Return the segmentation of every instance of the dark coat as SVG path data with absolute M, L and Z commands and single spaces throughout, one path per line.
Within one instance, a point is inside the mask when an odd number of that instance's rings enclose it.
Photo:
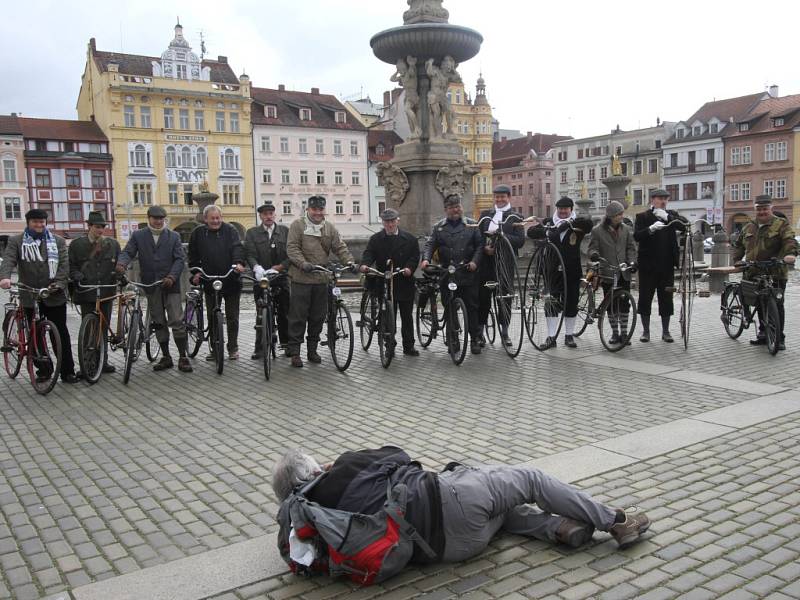
M 166 228 L 159 237 L 157 246 L 154 242 L 150 229 L 146 227 L 133 232 L 124 250 L 120 253 L 118 263 L 126 267 L 138 256 L 142 283 L 151 284 L 169 275 L 174 279 L 175 285 L 163 290 L 164 293 L 180 293 L 180 287 L 178 283 L 185 264 L 185 254 L 179 234 Z
M 433 254 L 438 251 L 440 264 L 445 267 L 462 262 L 473 262 L 480 267 L 483 255 L 484 240 L 482 235 L 477 227 L 467 227 L 467 224 L 475 224 L 474 220 L 467 218 L 463 218 L 457 221 L 442 219 L 434 225 L 431 236 L 425 244 L 423 252 L 423 259 L 430 261 Z M 461 285 L 470 285 L 476 282 L 477 273 L 472 273 L 465 269 L 460 269 L 455 276 L 456 282 Z
M 581 254 L 580 250 L 581 242 L 586 234 L 590 233 L 593 227 L 592 219 L 581 217 L 576 217 L 572 224 L 573 231 L 568 230 L 565 236 L 561 239 L 561 232 L 557 229 L 546 229 L 544 225 L 553 226 L 553 218 L 548 218 L 541 224 L 529 228 L 527 232 L 528 237 L 535 240 L 547 237 L 558 249 L 563 259 L 566 273 L 580 278 L 582 274 Z
M 634 227 L 634 239 L 639 243 L 637 264 L 641 272 L 671 272 L 680 265 L 680 253 L 677 238 L 677 231 L 685 231 L 684 223 L 688 222 L 686 218 L 679 215 L 676 211 L 668 210 L 668 223 L 679 221 L 673 225 L 651 234 L 648 227 L 658 221 L 651 208 L 636 215 Z
M 523 246 L 525 242 L 525 231 L 521 224 L 522 216 L 510 209 L 505 215 L 502 227 L 507 239 L 510 243 L 515 255 L 519 256 L 519 251 Z M 495 256 L 484 253 L 480 267 L 481 281 L 493 280 L 495 277 Z M 479 221 L 480 223 L 479 229 L 483 234 L 487 231 L 490 224 L 489 220 L 494 216 L 496 210 L 492 209 L 481 212 Z M 519 219 L 509 217 L 515 214 Z M 515 223 L 520 224 L 515 227 Z M 489 217 L 482 221 L 485 217 Z
M 81 290 L 77 284 L 92 285 L 109 285 L 117 282 L 115 268 L 121 251 L 119 243 L 113 238 L 104 236 L 99 240 L 100 247 L 98 252 L 94 253 L 94 246 L 87 235 L 73 241 L 69 247 L 70 278 L 75 284 L 72 301 L 78 304 L 95 302 L 98 293 L 94 290 Z M 113 288 L 100 289 L 101 298 L 113 295 Z
M 221 227 L 215 231 L 210 230 L 206 225 L 199 226 L 192 231 L 189 243 L 189 269 L 200 267 L 209 275 L 223 275 L 229 271 L 234 264 L 246 264 L 244 248 L 236 228 L 228 223 L 222 223 Z M 241 292 L 241 279 L 237 273 L 233 273 L 223 281 L 222 295 L 236 294 Z M 208 293 L 213 293 L 212 282 L 203 280 L 204 290 Z
M 409 268 L 412 272 L 411 278 L 400 274 L 394 278 L 394 299 L 398 301 L 410 301 L 414 299 L 415 288 L 413 274 L 419 264 L 420 258 L 419 244 L 415 236 L 408 232 L 400 230 L 396 236 L 388 236 L 384 229 L 372 235 L 362 256 L 361 263 L 385 272 L 390 260 L 395 268 Z
M 246 233 L 244 247 L 246 262 L 251 269 L 258 265 L 267 270 L 276 265 L 282 265 L 285 273 L 288 273 L 290 263 L 287 252 L 288 227 L 275 223 L 271 241 L 267 232 L 262 225 L 250 228 Z M 279 281 L 288 283 L 287 278 L 280 278 Z
M 54 234 L 58 250 L 59 262 L 55 277 L 50 279 L 47 258 L 46 240 L 42 239 L 40 243 L 40 251 L 45 260 L 32 262 L 20 260 L 23 234 L 19 234 L 9 238 L 3 254 L 3 260 L 0 266 L 0 279 L 10 278 L 12 270 L 16 268 L 19 282 L 30 287 L 43 288 L 53 284 L 60 289 L 56 292 L 51 292 L 49 296 L 42 301 L 45 306 L 60 306 L 66 303 L 67 298 L 66 292 L 69 269 L 69 262 L 67 246 L 63 238 Z M 34 303 L 33 295 L 24 292 L 19 296 L 24 307 L 32 307 Z

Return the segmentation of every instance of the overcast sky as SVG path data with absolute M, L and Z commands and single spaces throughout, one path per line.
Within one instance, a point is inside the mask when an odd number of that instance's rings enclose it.
M 487 82 L 487 95 L 502 128 L 582 137 L 603 134 L 618 124 L 625 130 L 654 125 L 656 120 L 685 120 L 706 101 L 763 91 L 768 84 L 779 84 L 781 95 L 800 93 L 800 48 L 795 27 L 800 20 L 800 3 L 795 0 L 728 0 L 616 1 L 445 0 L 451 23 L 472 27 L 485 36 L 481 53 L 458 69 L 471 91 L 481 69 Z M 199 31 L 206 33 L 208 56 L 226 55 L 237 75 L 245 69 L 256 86 L 309 90 L 313 86 L 344 99 L 355 99 L 363 93 L 379 103 L 393 69 L 374 58 L 368 42 L 377 31 L 402 24 L 404 0 L 196 0 L 190 3 L 171 0 L 124 2 L 116 0 L 44 1 L 9 2 L 0 21 L 0 82 L 0 115 L 15 112 L 34 117 L 76 118 L 75 106 L 89 38 L 96 37 L 98 49 L 159 56 L 171 40 L 176 17 L 180 17 L 187 38 L 199 54 Z

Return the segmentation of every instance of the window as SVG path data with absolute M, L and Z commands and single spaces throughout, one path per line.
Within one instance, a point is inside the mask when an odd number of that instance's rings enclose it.
M 702 131 L 702 127 L 700 126 L 694 126 L 692 131 L 692 135 L 694 136 L 698 136 L 701 135 Z
M 560 183 L 565 184 L 567 183 L 567 172 L 564 168 L 560 172 Z
M 535 193 L 534 192 L 534 185 L 533 183 L 529 183 L 528 189 L 528 193 L 531 194 Z
M 179 79 L 187 79 L 187 65 L 183 64 L 177 64 L 176 67 L 176 77 Z
M 590 181 L 594 181 L 595 179 L 596 172 L 596 168 L 594 167 L 589 167 L 588 172 L 588 180 Z
M 358 156 L 359 152 L 358 147 L 358 142 L 356 141 L 351 141 L 350 144 L 350 155 L 353 156 Z
M 649 159 L 648 162 L 648 172 L 649 174 L 653 174 L 658 172 L 658 159 Z
M 170 108 L 164 108 L 164 129 L 174 129 L 174 109 Z
M 334 184 L 337 185 L 343 185 L 343 176 L 341 171 L 335 171 L 334 174 Z
M 641 175 L 642 173 L 642 169 L 643 165 L 641 160 L 637 160 L 633 162 L 634 168 L 634 175 Z
M 200 110 L 195 110 L 195 130 L 201 131 L 205 129 L 204 117 L 204 111 Z
M 130 105 L 124 105 L 124 121 L 125 127 L 135 127 L 135 121 L 134 106 Z
M 64 142 L 63 145 L 63 151 L 66 153 L 74 153 L 75 151 L 75 143 L 73 142 Z
M 147 168 L 151 166 L 151 161 L 150 154 L 142 144 L 138 144 L 130 154 L 130 159 L 132 167 L 138 167 Z
M 719 127 L 718 123 L 713 123 L 709 125 L 709 132 L 713 134 L 714 134 L 718 133 Z
M 577 181 L 581 182 L 584 181 L 584 170 L 582 169 L 577 169 Z
M 236 159 L 234 151 L 229 148 L 224 151 L 223 158 L 223 169 L 228 170 L 237 170 Z
M 222 186 L 223 190 L 223 205 L 240 205 L 240 186 L 237 184 L 226 184 Z
M 741 185 L 741 201 L 750 201 L 751 195 L 751 186 L 750 182 L 742 182 Z
M 341 140 L 334 140 L 333 153 L 336 156 L 342 156 L 342 145 Z
M 730 164 L 733 166 L 741 164 L 741 147 L 731 147 L 731 159 Z
M 662 142 L 660 139 L 656 139 L 658 140 L 655 140 L 655 147 L 656 149 L 660 149 L 662 146 L 661 147 Z
M 22 219 L 21 206 L 21 199 L 18 197 L 4 197 L 4 214 L 6 220 L 18 219 Z
M 578 159 L 582 159 L 584 157 L 584 153 L 583 149 L 578 149 L 577 152 L 577 157 Z
M 316 154 L 320 155 L 325 153 L 324 152 L 324 140 L 322 139 L 316 139 L 315 150 Z
M 774 197 L 774 180 L 765 180 L 763 183 L 763 194 L 770 195 L 768 196 Z
M 774 161 L 776 157 L 776 143 L 766 143 L 764 146 L 764 161 Z
M 680 198 L 680 186 L 677 184 L 673 184 L 671 185 L 667 185 L 665 189 L 670 194 L 670 198 L 674 201 L 678 201 Z
M 189 128 L 189 110 L 182 107 L 179 111 L 179 129 L 188 130 Z
M 323 170 L 317 170 L 316 173 L 316 184 L 321 185 L 325 184 L 325 171 Z
M 166 149 L 166 157 L 165 155 L 166 163 L 166 168 L 175 168 L 177 165 L 177 155 L 176 150 L 174 146 L 168 146 Z
M 352 203 L 352 214 L 355 215 L 360 215 L 361 213 L 361 204 L 359 200 L 353 200 Z
M 343 111 L 337 111 L 335 114 L 335 122 L 338 123 L 346 123 L 346 113 Z
M 301 108 L 299 112 L 300 121 L 301 120 L 306 121 L 310 121 L 311 119 L 311 110 L 308 108 Z
M 106 187 L 106 175 L 105 171 L 99 170 L 92 170 L 91 173 L 92 188 L 97 189 L 102 189 Z
M 777 117 L 773 119 L 773 126 L 776 127 L 780 127 L 784 125 L 784 118 L 782 117 Z
M 240 133 L 239 120 L 239 116 L 238 112 L 232 112 L 229 114 L 230 126 L 230 131 L 234 133 Z
M 633 204 L 637 206 L 639 206 L 643 205 L 643 190 L 641 189 L 634 189 L 633 192 Z
M 138 206 L 151 205 L 152 203 L 152 185 L 148 183 L 132 183 L 132 197 L 133 204 Z
M 216 132 L 225 132 L 225 113 L 221 111 L 216 111 Z
M 298 141 L 298 152 L 301 154 L 307 154 L 308 152 L 307 139 L 305 138 L 299 138 Z
M 697 193 L 697 183 L 685 183 L 683 186 L 683 200 L 694 200 L 698 198 Z
M 782 199 L 786 198 L 786 179 L 779 179 L 775 181 L 775 188 L 774 197 L 778 199 Z
M 622 162 L 620 166 L 621 166 L 621 172 L 623 176 L 627 176 L 628 174 L 628 163 L 626 162 Z
M 290 171 L 287 169 L 285 169 L 281 171 L 281 183 L 284 184 L 289 184 L 291 183 L 290 176 Z
M 301 170 L 300 173 L 300 184 L 307 185 L 309 182 L 308 171 L 306 170 Z
M 749 146 L 745 146 L 743 147 L 742 148 L 742 164 L 748 165 L 751 164 L 751 147 Z
M 191 189 L 184 188 L 184 205 L 187 206 L 191 206 L 193 203 L 192 199 L 193 197 L 193 193 Z
M 289 141 L 288 137 L 281 137 L 280 140 L 280 152 L 283 153 L 289 153 Z
M 168 184 L 168 203 L 171 205 L 177 205 L 179 200 L 178 192 L 178 188 L 177 184 Z
M 3 159 L 3 177 L 5 182 L 17 182 L 16 167 L 16 161 L 13 159 Z
M 36 187 L 42 188 L 48 188 L 51 186 L 50 169 L 35 169 L 35 181 Z
M 83 219 L 83 208 L 81 203 L 68 203 L 68 218 L 70 222 L 75 223 L 80 223 Z
M 603 179 L 607 178 L 608 176 L 608 167 L 606 166 L 602 166 L 600 172 L 600 178 Z
M 352 185 L 360 185 L 360 173 L 357 171 L 353 171 L 351 174 L 351 181 Z
M 102 149 L 102 148 L 101 144 L 97 143 L 90 143 L 89 146 L 89 152 L 92 153 L 101 153 Z
M 776 148 L 776 160 L 787 160 L 787 141 L 782 141 L 777 143 Z
M 261 152 L 264 153 L 271 153 L 271 144 L 270 137 L 265 136 L 261 136 Z
M 184 168 L 192 168 L 192 159 L 191 150 L 188 146 L 184 146 L 181 151 L 181 166 Z
M 65 169 L 66 183 L 67 187 L 77 188 L 81 186 L 81 178 L 79 169 Z
M 272 182 L 272 178 L 271 169 L 262 169 L 262 183 L 267 184 L 271 184 Z
M 678 128 L 676 131 L 676 138 L 681 139 L 683 138 L 685 134 L 685 130 L 682 128 Z
M 196 165 L 198 169 L 207 169 L 208 167 L 207 154 L 204 148 L 201 147 L 196 149 L 196 159 L 197 165 Z
M 730 201 L 739 201 L 740 197 L 740 187 L 738 183 L 729 185 L 730 197 Z
M 749 130 L 749 123 L 745 122 L 739 124 L 739 131 L 741 132 L 745 132 Z
M 344 204 L 343 200 L 336 200 L 335 203 L 335 214 L 338 215 L 343 215 L 344 213 Z
M 600 207 L 603 208 L 607 206 L 608 204 L 608 192 L 606 191 L 601 191 L 600 194 Z
M 707 149 L 706 152 L 706 163 L 709 164 L 714 164 L 715 162 L 715 151 L 712 147 L 712 149 Z
M 268 118 L 277 118 L 277 106 L 275 105 L 266 105 L 265 108 L 265 116 Z
M 140 109 L 140 124 L 142 128 L 151 128 L 151 108 L 143 105 Z
M 292 204 L 291 200 L 285 199 L 284 201 L 283 199 L 282 214 L 285 215 L 291 215 L 292 213 Z
M 550 182 L 546 182 L 545 185 L 545 194 L 551 194 L 551 184 Z

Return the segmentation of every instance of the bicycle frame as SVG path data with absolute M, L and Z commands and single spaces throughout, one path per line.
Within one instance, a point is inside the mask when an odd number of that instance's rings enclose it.
M 122 283 L 99 285 L 86 285 L 79 283 L 77 288 L 85 290 L 96 289 L 96 295 L 94 312 L 98 317 L 100 321 L 100 327 L 98 330 L 98 337 L 94 343 L 101 344 L 103 332 L 107 332 L 111 334 L 111 345 L 114 346 L 114 340 L 122 340 L 123 336 L 123 308 L 127 303 L 133 299 L 134 293 L 121 291 L 111 296 L 101 297 L 100 292 L 102 288 L 122 288 Z M 117 311 L 115 331 L 111 329 L 111 323 L 108 321 L 102 308 L 103 304 L 115 301 Z

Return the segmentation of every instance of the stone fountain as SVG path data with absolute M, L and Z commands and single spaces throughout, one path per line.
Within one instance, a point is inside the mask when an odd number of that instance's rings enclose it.
M 447 95 L 449 84 L 461 80 L 456 68 L 459 64 L 474 57 L 479 51 L 483 38 L 478 32 L 465 27 L 449 24 L 449 12 L 442 7 L 442 0 L 408 0 L 409 8 L 404 14 L 404 25 L 383 31 L 373 36 L 370 42 L 373 52 L 381 60 L 397 67 L 390 80 L 400 84 L 404 90 L 404 109 L 412 135 L 404 142 L 396 146 L 393 159 L 377 166 L 379 181 L 386 189 L 387 205 L 401 211 L 403 227 L 417 235 L 429 234 L 433 223 L 441 217 L 444 197 L 453 193 L 461 194 L 466 214 L 471 214 L 472 205 L 472 178 L 478 171 L 463 155 L 463 151 L 453 131 L 454 117 Z
M 219 195 L 210 191 L 207 182 L 203 181 L 199 186 L 199 193 L 192 195 L 192 201 L 198 206 L 199 211 L 194 220 L 199 224 L 204 224 L 203 212 L 207 206 L 214 204 L 219 197 Z

